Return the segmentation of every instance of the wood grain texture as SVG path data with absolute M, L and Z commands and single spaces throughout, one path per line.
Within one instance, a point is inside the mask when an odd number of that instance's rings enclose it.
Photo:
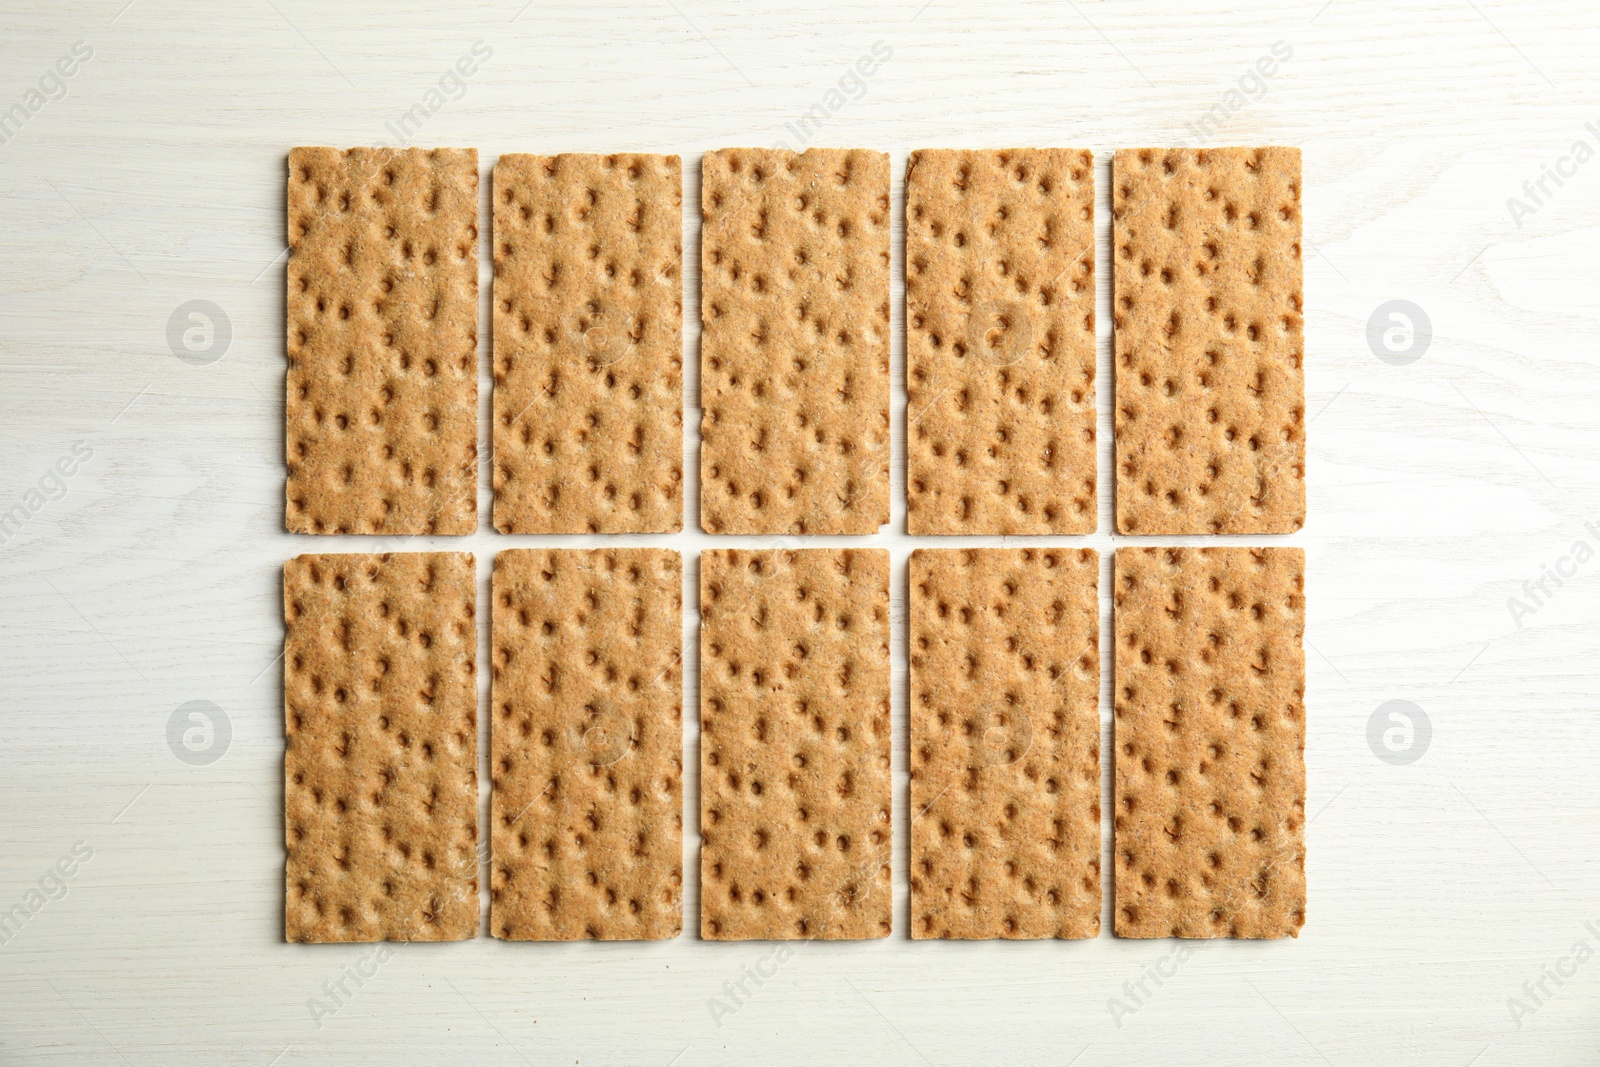
M 1598 157 L 1516 223 L 1505 203 L 1588 134 L 1595 34 L 1589 3 L 1435 5 L 1148 3 L 771 3 L 540 3 L 386 4 L 381 15 L 299 0 L 215 7 L 18 0 L 6 17 L 7 108 L 81 39 L 94 53 L 0 150 L 7 256 L 1 257 L 0 517 L 25 509 L 0 528 L 0 764 L 0 916 L 38 890 L 43 907 L 0 947 L 0 1061 L 27 1064 L 295 1065 L 793 1063 L 1118 1065 L 1167 1062 L 1590 1067 L 1600 1056 L 1600 964 L 1590 960 L 1517 1028 L 1506 1004 L 1588 935 L 1600 865 L 1599 822 L 1600 558 L 1574 569 L 1573 542 L 1599 547 L 1600 375 Z M 409 945 L 364 963 L 374 947 L 282 943 L 281 566 L 302 552 L 473 551 L 485 599 L 491 555 L 506 548 L 675 547 L 685 557 L 685 706 L 698 707 L 697 558 L 705 547 L 775 548 L 775 542 L 699 534 L 699 322 L 685 320 L 685 531 L 670 535 L 451 538 L 305 537 L 283 533 L 284 158 L 295 144 L 373 144 L 414 104 L 427 113 L 415 145 L 477 145 L 483 176 L 503 153 L 653 151 L 684 159 L 685 306 L 699 307 L 699 160 L 729 144 L 866 145 L 891 154 L 890 522 L 876 538 L 815 543 L 890 550 L 895 934 L 872 942 L 774 946 L 699 942 Z M 1291 545 L 1307 550 L 1307 832 L 1311 916 L 1298 941 L 1208 943 L 1179 963 L 1173 944 L 1101 936 L 1080 942 L 930 944 L 909 941 L 906 634 L 905 422 L 900 178 L 913 148 L 1069 144 L 1093 150 L 1102 191 L 1116 148 L 1189 142 L 1300 145 L 1304 165 L 1308 525 L 1296 534 L 1221 543 Z M 962 539 L 947 546 L 1096 548 L 1106 612 L 1112 549 L 1130 542 L 1113 534 L 1109 198 L 1097 201 L 1098 534 L 1038 540 Z M 1368 746 L 1368 722 L 1391 699 L 1410 699 L 1431 717 L 1432 741 L 1414 764 L 1386 764 Z M 1409 367 L 1378 361 L 1366 338 L 1375 309 L 1409 299 L 1431 316 L 1431 345 Z M 214 763 L 184 763 L 167 744 L 168 722 L 192 700 L 225 714 L 231 737 Z M 699 738 L 695 714 L 685 721 L 685 910 L 699 914 Z M 210 301 L 231 320 L 225 350 L 184 312 L 201 366 L 174 357 L 166 321 L 192 300 Z M 479 329 L 479 512 L 490 514 L 489 328 Z M 1506 601 L 1563 559 L 1567 576 L 1514 621 Z M 90 852 L 52 900 L 39 882 L 79 842 Z M 199 719 L 177 718 L 202 759 L 224 747 Z M 490 322 L 487 243 L 480 249 L 480 323 Z M 481 37 L 476 73 L 439 86 Z M 1102 728 L 1110 716 L 1110 640 L 1102 647 Z M 1292 54 L 1265 77 L 1256 66 L 1278 41 Z M 891 55 L 867 76 L 856 67 L 878 40 Z

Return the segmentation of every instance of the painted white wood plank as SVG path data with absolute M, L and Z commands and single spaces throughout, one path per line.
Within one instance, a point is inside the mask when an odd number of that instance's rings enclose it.
M 34 911 L 0 933 L 0 1063 L 818 1063 L 1590 1064 L 1600 1060 L 1600 839 L 1600 556 L 1600 296 L 1600 112 L 1592 70 L 1600 29 L 1579 0 L 1248 5 L 1103 2 L 726 3 L 721 1 L 388 3 L 380 14 L 291 0 L 202 11 L 163 0 L 12 4 L 7 13 L 0 109 L 39 104 L 0 144 L 0 514 L 21 503 L 27 518 L 0 537 L 0 908 Z M 1287 944 L 1177 943 L 913 944 L 905 939 L 904 432 L 902 285 L 895 283 L 893 524 L 875 538 L 896 560 L 896 936 L 880 943 L 805 945 L 779 963 L 766 945 L 661 944 L 400 946 L 357 983 L 371 948 L 283 945 L 279 566 L 295 552 L 370 549 L 373 538 L 300 539 L 281 532 L 284 153 L 293 144 L 378 142 L 479 40 L 493 53 L 425 120 L 419 143 L 478 146 L 486 170 L 502 151 L 650 149 L 686 158 L 687 499 L 697 498 L 698 156 L 708 148 L 789 140 L 816 104 L 829 113 L 810 143 L 882 147 L 893 154 L 897 219 L 907 152 L 932 145 L 1082 144 L 1101 158 L 1101 531 L 1110 531 L 1109 259 L 1104 162 L 1115 147 L 1188 141 L 1210 114 L 1218 143 L 1289 142 L 1305 148 L 1310 522 L 1291 542 L 1309 553 L 1310 909 L 1303 937 Z M 686 553 L 687 908 L 697 907 L 694 557 L 712 540 L 693 531 L 630 540 Z M 1420 361 L 1395 367 L 1368 348 L 1368 318 L 1395 298 L 1425 309 L 1433 335 Z M 1432 724 L 1427 752 L 1407 766 L 1384 762 L 1368 745 L 1369 718 L 1388 700 L 1414 701 Z M 232 728 L 226 754 L 208 766 L 180 762 L 166 743 L 169 718 L 195 700 L 215 703 Z M 168 345 L 168 317 L 194 299 L 220 306 L 232 329 L 225 353 L 207 366 L 179 360 Z M 514 546 L 608 541 L 481 535 L 388 542 L 393 548 L 471 548 L 486 584 L 492 552 Z M 879 41 L 893 53 L 869 79 L 840 80 Z M 1251 73 L 1278 41 L 1291 53 L 1267 78 Z M 1107 552 L 1124 540 L 1103 532 L 1080 542 Z

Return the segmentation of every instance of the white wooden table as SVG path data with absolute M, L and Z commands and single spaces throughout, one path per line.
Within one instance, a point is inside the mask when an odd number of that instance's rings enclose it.
M 1600 599 L 1600 180 L 1596 18 L 1581 0 L 1213 5 L 1119 0 L 1039 3 L 638 0 L 595 12 L 579 3 L 396 0 L 380 16 L 295 0 L 198 7 L 165 0 L 22 0 L 0 14 L 0 112 L 20 103 L 0 147 L 0 513 L 23 507 L 0 549 L 0 909 L 14 908 L 0 948 L 0 1064 L 867 1063 L 1554 1065 L 1600 1063 Z M 1107 158 L 1115 147 L 1193 141 L 1300 144 L 1305 149 L 1310 513 L 1297 543 L 1309 551 L 1309 920 L 1299 941 L 1261 943 L 1091 942 L 928 944 L 906 940 L 904 643 L 896 636 L 896 936 L 873 943 L 804 945 L 727 1016 L 708 1008 L 769 946 L 703 943 L 528 945 L 492 941 L 399 948 L 379 962 L 366 947 L 282 943 L 280 564 L 303 550 L 370 550 L 374 539 L 293 537 L 282 531 L 284 154 L 291 145 L 393 142 L 389 126 L 420 103 L 419 144 L 477 145 L 486 171 L 500 152 L 638 149 L 682 153 L 686 170 L 687 500 L 697 500 L 698 157 L 710 147 L 780 142 L 883 147 L 893 152 L 897 216 L 906 153 L 921 146 L 1087 145 L 1100 159 L 1103 238 Z M 687 927 L 697 914 L 694 558 L 713 539 L 694 532 L 634 540 L 686 552 Z M 1368 319 L 1392 299 L 1423 308 L 1433 331 L 1422 358 L 1399 366 L 1368 345 Z M 872 541 L 894 552 L 896 618 L 903 621 L 903 331 L 896 283 L 894 523 Z M 1101 241 L 1101 534 L 1073 542 L 1111 550 L 1108 247 Z M 216 706 L 211 763 L 179 760 L 168 723 L 191 700 Z M 482 534 L 403 545 L 474 550 L 484 582 L 497 549 L 606 542 Z M 168 319 L 191 300 L 222 308 L 232 336 L 194 334 L 170 344 Z M 1422 708 L 1432 732 L 1408 729 L 1374 713 L 1394 699 Z M 439 79 L 478 42 L 491 53 L 460 85 Z M 861 83 L 840 80 L 875 44 L 893 53 Z

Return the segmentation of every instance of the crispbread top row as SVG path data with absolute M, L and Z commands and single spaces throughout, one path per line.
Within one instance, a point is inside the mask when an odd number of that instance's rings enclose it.
M 1137 535 L 1292 533 L 1306 517 L 1301 154 L 1294 148 L 1120 149 L 1111 172 L 1117 531 Z M 477 526 L 477 151 L 470 150 L 294 148 L 289 157 L 286 526 L 300 533 L 466 534 Z M 1093 157 L 1081 148 L 914 151 L 906 171 L 907 531 L 913 535 L 1085 534 L 1097 526 Z M 890 175 L 888 154 L 863 149 L 734 149 L 707 152 L 703 164 L 700 524 L 710 534 L 874 534 L 889 518 Z M 493 524 L 502 533 L 673 533 L 683 523 L 682 188 L 679 156 L 649 154 L 504 155 L 494 170 Z

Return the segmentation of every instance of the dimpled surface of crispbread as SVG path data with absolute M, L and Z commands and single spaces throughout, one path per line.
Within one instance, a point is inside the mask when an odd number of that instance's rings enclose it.
M 291 533 L 471 534 L 476 528 L 477 428 L 477 150 L 295 148 L 289 155 L 288 200 L 286 462 L 286 526 Z
M 887 936 L 891 929 L 891 820 L 888 553 L 882 549 L 707 552 L 701 556 L 701 931 L 706 940 L 861 939 Z
M 911 916 L 913 938 L 1083 938 L 1100 930 L 1100 749 L 1097 555 L 1092 549 L 917 549 L 910 559 Z
M 284 564 L 285 688 L 286 939 L 313 942 L 438 941 L 473 938 L 478 927 L 475 579 L 473 556 L 463 553 L 411 553 L 378 555 L 303 555 Z
M 1082 150 L 1025 148 L 1001 150 L 925 150 L 912 153 L 907 170 L 906 241 L 908 532 L 912 534 L 1072 534 L 1092 532 L 1096 525 L 1094 250 L 1094 180 L 1091 153 Z
M 702 406 L 701 523 L 712 534 L 872 534 L 889 519 L 890 184 L 888 154 L 863 150 L 813 149 L 798 154 L 778 149 L 728 149 L 707 153 L 703 162 L 701 401 Z
M 512 940 L 667 939 L 681 932 L 682 836 L 681 559 L 674 550 L 646 548 L 607 548 L 594 550 L 510 550 L 497 554 L 493 580 L 491 933 Z
M 682 526 L 682 165 L 676 155 L 501 155 L 493 176 L 494 260 L 494 525 L 503 534 L 677 532 Z
M 1286 548 L 1151 549 L 1119 549 L 1115 557 L 1114 794 L 1114 930 L 1122 937 L 1263 938 L 1298 936 L 1306 908 L 1305 853 L 1304 552 Z
M 1116 512 L 1118 532 L 1129 534 L 1286 533 L 1301 529 L 1305 518 L 1305 434 L 1301 170 L 1299 149 L 1275 148 L 1143 149 L 1117 151 L 1113 175 Z

